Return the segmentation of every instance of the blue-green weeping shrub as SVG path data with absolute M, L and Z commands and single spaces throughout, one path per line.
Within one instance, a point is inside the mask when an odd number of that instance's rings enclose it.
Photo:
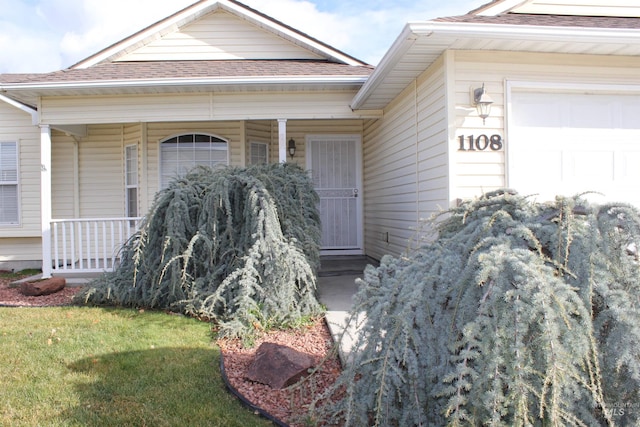
M 561 426 L 640 425 L 640 278 L 638 250 L 640 246 L 640 222 L 636 208 L 615 204 L 594 207 L 579 198 L 558 198 L 554 204 L 537 204 L 510 191 L 499 191 L 460 205 L 436 224 L 440 237 L 401 257 L 384 256 L 378 268 L 367 267 L 357 295 L 352 321 L 361 313 L 366 314 L 352 360 L 346 367 L 337 384 L 319 400 L 333 396 L 335 403 L 322 407 L 321 419 L 344 426 Z
M 184 177 L 175 179 L 167 188 L 159 192 L 139 231 L 122 249 L 118 269 L 102 276 L 76 297 L 75 301 L 90 304 L 164 309 L 210 319 L 218 325 L 222 336 L 248 338 L 258 329 L 287 326 L 322 312 L 316 297 L 316 271 L 319 265 L 320 224 L 317 208 L 318 198 L 307 172 L 292 164 L 272 164 L 244 168 L 196 168 Z

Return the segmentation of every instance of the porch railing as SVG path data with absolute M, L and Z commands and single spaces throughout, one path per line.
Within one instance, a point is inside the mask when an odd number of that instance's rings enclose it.
M 137 230 L 142 218 L 122 218 L 59 219 L 51 220 L 51 232 L 53 273 L 91 273 L 111 271 L 117 263 L 120 250 L 122 246 Z

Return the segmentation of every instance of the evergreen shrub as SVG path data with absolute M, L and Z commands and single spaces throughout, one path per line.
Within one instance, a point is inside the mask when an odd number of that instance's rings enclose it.
M 316 271 L 319 265 L 320 230 L 317 195 L 307 173 L 296 165 L 283 163 L 238 168 L 232 167 L 215 169 L 198 167 L 184 177 L 173 180 L 167 188 L 159 192 L 139 231 L 122 247 L 119 265 L 114 271 L 103 275 L 76 297 L 76 301 L 90 304 L 162 309 L 210 319 L 219 325 L 221 336 L 250 338 L 257 329 L 289 326 L 322 312 L 316 297 Z
M 367 266 L 351 317 L 354 322 L 359 313 L 366 313 L 352 358 L 336 385 L 321 398 L 334 397 L 333 404 L 323 406 L 325 420 L 348 426 L 376 425 L 381 426 L 559 426 L 640 425 L 640 282 L 638 248 L 640 244 L 640 220 L 636 208 L 622 204 L 590 205 L 580 197 L 556 199 L 555 204 L 537 204 L 506 189 L 464 203 L 433 222 L 439 237 L 402 257 L 384 256 L 378 268 Z

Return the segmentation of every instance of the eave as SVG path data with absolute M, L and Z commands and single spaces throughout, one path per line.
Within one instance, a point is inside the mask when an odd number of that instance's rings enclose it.
M 32 124 L 37 125 L 39 121 L 39 118 L 37 110 L 28 105 L 22 103 L 6 96 L 0 94 L 0 101 L 4 102 L 14 107 L 23 111 L 31 116 Z
M 429 21 L 408 23 L 360 91 L 356 95 L 351 104 L 351 109 L 383 109 L 405 88 L 440 57 L 446 50 L 475 50 L 605 55 L 640 56 L 640 32 L 636 29 L 535 26 L 495 24 L 457 23 Z
M 319 91 L 323 90 L 350 91 L 356 91 L 362 87 L 369 76 L 284 76 L 263 77 L 252 77 L 207 78 L 191 79 L 161 79 L 109 80 L 70 82 L 39 82 L 4 84 L 0 86 L 0 91 L 9 95 L 14 99 L 18 99 L 25 103 L 35 105 L 40 97 L 53 96 L 111 96 L 135 94 L 153 94 L 206 92 L 297 91 Z

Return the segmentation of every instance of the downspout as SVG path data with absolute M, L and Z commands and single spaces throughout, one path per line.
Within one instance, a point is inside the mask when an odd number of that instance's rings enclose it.
M 418 234 L 416 243 L 419 247 L 420 241 L 419 243 L 420 238 L 419 234 L 420 230 L 420 168 L 419 154 L 418 115 L 417 78 L 413 80 L 414 110 L 414 125 L 415 133 L 414 131 L 415 143 L 415 156 L 416 168 L 415 172 L 416 188 L 416 230 Z

